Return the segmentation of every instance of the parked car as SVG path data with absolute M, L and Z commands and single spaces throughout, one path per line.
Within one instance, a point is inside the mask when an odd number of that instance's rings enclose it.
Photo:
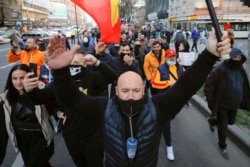
M 69 38 L 71 37 L 71 30 L 69 29 L 63 29 L 62 31 L 68 39 Z
M 30 30 L 32 31 L 28 31 L 23 34 L 21 38 L 25 43 L 28 38 L 32 38 L 36 39 L 37 43 L 39 47 L 39 50 L 44 51 L 46 50 L 49 42 L 49 35 L 46 31 L 40 30 Z
M 10 43 L 11 40 L 7 38 L 3 38 L 2 34 L 1 36 L 0 34 L 0 44 L 3 44 Z
M 54 29 L 49 30 L 49 34 L 50 36 L 57 35 L 58 35 L 58 31 L 61 31 L 61 29 L 56 28 Z

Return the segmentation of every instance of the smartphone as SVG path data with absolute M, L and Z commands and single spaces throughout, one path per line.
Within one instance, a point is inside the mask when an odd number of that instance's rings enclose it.
M 30 71 L 30 72 L 34 72 L 34 75 L 31 77 L 37 77 L 37 64 L 35 63 L 29 63 Z

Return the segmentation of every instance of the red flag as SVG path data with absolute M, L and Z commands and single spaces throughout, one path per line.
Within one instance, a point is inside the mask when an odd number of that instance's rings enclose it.
M 100 41 L 108 43 L 119 43 L 120 41 L 120 27 L 119 8 L 118 10 L 120 0 L 70 0 L 84 10 L 86 12 L 94 19 L 98 26 L 101 34 Z

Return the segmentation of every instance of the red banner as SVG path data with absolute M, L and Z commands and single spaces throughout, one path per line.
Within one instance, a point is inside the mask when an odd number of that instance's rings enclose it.
M 97 24 L 99 28 L 101 35 L 100 40 L 101 42 L 112 43 L 120 43 L 120 25 L 119 10 L 119 6 L 120 0 L 70 0 L 74 3 L 81 8 L 93 18 Z

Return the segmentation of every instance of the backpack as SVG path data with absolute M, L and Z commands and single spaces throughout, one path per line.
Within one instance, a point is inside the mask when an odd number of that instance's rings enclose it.
M 175 39 L 175 43 L 179 43 L 185 41 L 185 39 L 184 35 L 182 31 L 180 31 L 176 33 Z
M 158 32 L 162 30 L 162 24 L 160 23 L 159 22 L 156 26 L 156 31 L 158 31 Z

